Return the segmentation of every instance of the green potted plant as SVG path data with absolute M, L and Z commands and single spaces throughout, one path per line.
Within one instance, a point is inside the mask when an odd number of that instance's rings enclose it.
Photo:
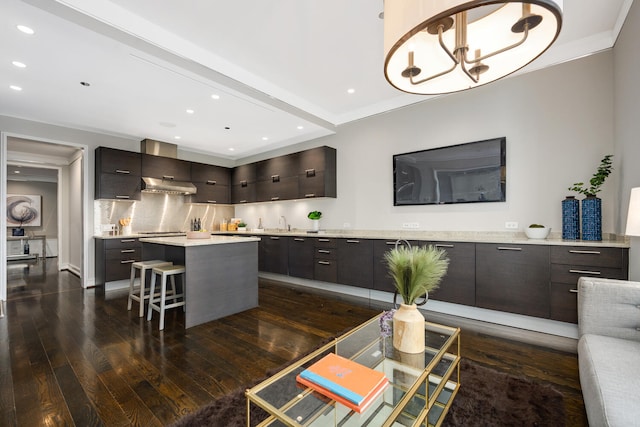
M 533 223 L 528 226 L 525 230 L 526 236 L 530 239 L 546 239 L 551 231 L 551 227 L 545 227 L 544 225 Z
M 315 210 L 308 213 L 308 217 L 312 222 L 312 230 L 317 232 L 319 229 L 319 221 L 322 216 L 322 212 Z
M 590 186 L 586 188 L 584 182 L 578 182 L 573 184 L 568 190 L 573 191 L 583 194 L 587 197 L 595 197 L 597 193 L 601 191 L 601 187 L 604 183 L 607 177 L 609 176 L 613 169 L 611 158 L 614 156 L 609 154 L 603 158 L 596 172 L 589 181 Z
M 238 231 L 246 231 L 247 229 L 247 224 L 244 222 L 242 221 L 238 223 L 237 228 L 238 226 Z
M 416 300 L 424 296 L 426 302 L 429 292 L 437 289 L 442 278 L 447 272 L 449 260 L 445 251 L 434 246 L 418 247 L 411 247 L 399 246 L 385 253 L 385 259 L 390 275 L 393 279 L 396 291 L 402 298 L 403 302 L 393 316 L 393 346 L 400 351 L 408 353 L 419 353 L 424 351 L 424 318 L 417 308 Z

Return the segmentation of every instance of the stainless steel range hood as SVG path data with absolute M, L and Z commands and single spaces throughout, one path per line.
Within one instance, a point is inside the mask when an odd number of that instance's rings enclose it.
M 164 179 L 148 177 L 142 177 L 143 183 L 142 191 L 150 193 L 183 194 L 183 195 L 196 194 L 197 188 L 193 183 L 184 181 L 178 181 L 171 179 Z M 140 149 L 141 153 L 162 157 L 177 158 L 177 145 L 149 139 L 145 139 L 141 141 Z
M 142 177 L 143 183 L 144 185 L 142 191 L 145 192 L 161 193 L 176 194 L 196 194 L 197 190 L 194 184 L 190 182 L 178 181 L 167 179 L 163 179 L 147 177 Z

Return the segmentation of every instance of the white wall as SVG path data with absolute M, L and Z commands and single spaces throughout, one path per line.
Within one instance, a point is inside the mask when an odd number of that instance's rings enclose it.
M 309 210 L 317 209 L 323 211 L 322 228 L 341 229 L 347 222 L 351 228 L 385 230 L 400 229 L 403 222 L 419 222 L 422 230 L 483 231 L 505 231 L 505 221 L 518 221 L 521 228 L 533 222 L 549 225 L 557 232 L 561 231 L 561 200 L 570 193 L 567 189 L 573 182 L 589 180 L 605 154 L 614 153 L 613 130 L 613 67 L 611 50 L 599 54 L 536 72 L 503 80 L 471 91 L 442 97 L 339 127 L 336 134 L 312 141 L 314 146 L 327 145 L 337 149 L 338 199 L 260 204 L 236 207 L 236 215 L 248 221 L 250 228 L 261 215 L 265 228 L 276 227 L 279 215 L 285 215 L 294 228 L 310 228 L 306 215 Z M 501 136 L 507 137 L 507 201 L 503 203 L 488 203 L 394 207 L 392 188 L 392 154 L 480 140 Z M 616 168 L 599 195 L 603 200 L 603 233 L 616 232 L 618 172 Z
M 634 2 L 631 7 L 622 30 L 615 45 L 614 51 L 615 113 L 615 129 L 616 153 L 621 161 L 620 170 L 620 184 L 619 188 L 620 208 L 618 218 L 619 228 L 624 232 L 627 216 L 628 204 L 631 188 L 640 186 L 640 169 L 638 165 L 640 158 L 640 122 L 638 113 L 640 109 L 640 84 L 638 84 L 638 71 L 640 67 L 640 49 L 636 46 L 640 36 L 640 6 L 639 2 Z M 631 242 L 629 275 L 632 280 L 640 281 L 640 237 L 632 237 Z

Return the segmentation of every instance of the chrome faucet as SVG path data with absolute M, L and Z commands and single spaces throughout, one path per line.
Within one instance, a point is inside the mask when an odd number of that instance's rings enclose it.
M 287 221 L 284 215 L 282 215 L 279 220 L 279 226 L 282 221 L 284 225 L 284 228 L 282 228 L 286 231 L 290 231 L 290 227 L 287 223 Z

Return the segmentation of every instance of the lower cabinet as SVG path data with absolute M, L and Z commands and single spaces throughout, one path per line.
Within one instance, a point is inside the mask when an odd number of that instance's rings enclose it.
M 261 266 L 263 271 L 273 273 L 287 275 L 289 270 L 288 266 L 289 262 L 288 257 L 288 238 L 280 236 L 265 236 L 261 238 L 262 244 L 262 248 L 263 262 Z
M 550 246 L 536 245 L 484 244 L 476 244 L 476 306 L 484 308 L 538 317 L 548 318 L 550 310 L 549 282 L 550 274 Z
M 372 289 L 373 287 L 373 240 L 365 239 L 338 239 L 338 258 L 340 262 L 338 264 L 338 283 Z
M 439 288 L 429 295 L 430 299 L 471 306 L 476 305 L 476 244 L 465 242 L 422 242 L 423 245 L 432 245 L 445 251 L 449 259 L 449 266 L 446 274 L 442 279 Z
M 289 237 L 288 246 L 288 251 L 289 275 L 295 277 L 307 279 L 314 279 L 314 257 L 315 247 L 313 238 L 301 237 Z
M 142 245 L 137 238 L 131 238 L 124 237 L 115 239 L 96 239 L 95 246 L 95 266 L 96 284 L 101 285 L 107 282 L 126 279 L 130 279 L 131 263 L 142 260 Z
M 317 238 L 314 243 L 314 280 L 317 280 L 326 282 L 337 283 L 338 273 L 337 242 L 338 239 L 332 238 Z

